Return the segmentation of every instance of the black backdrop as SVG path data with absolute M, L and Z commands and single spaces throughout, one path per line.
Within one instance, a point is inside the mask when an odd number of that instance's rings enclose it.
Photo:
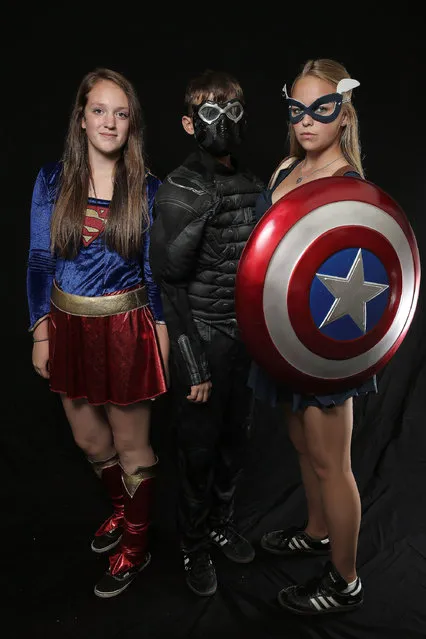
M 380 394 L 356 401 L 352 464 L 362 495 L 363 512 L 358 565 L 367 592 L 364 608 L 350 615 L 309 620 L 291 617 L 276 607 L 276 592 L 286 584 L 309 576 L 321 565 L 317 559 L 294 561 L 267 556 L 259 549 L 254 563 L 241 567 L 216 556 L 220 586 L 214 598 L 199 599 L 186 589 L 178 555 L 175 522 L 175 471 L 169 398 L 156 402 L 152 438 L 162 462 L 152 539 L 153 562 L 124 595 L 112 600 L 98 600 L 91 591 L 106 562 L 91 552 L 87 541 L 109 509 L 99 484 L 74 444 L 58 400 L 32 371 L 25 280 L 29 235 L 29 206 L 34 179 L 41 165 L 59 157 L 75 92 L 82 76 L 96 66 L 108 66 L 126 74 L 134 82 L 145 108 L 147 154 L 152 171 L 162 178 L 191 150 L 191 141 L 179 126 L 186 80 L 206 67 L 234 72 L 245 90 L 250 125 L 242 153 L 247 164 L 265 181 L 284 153 L 287 133 L 281 87 L 292 80 L 304 60 L 313 57 L 330 57 L 341 61 L 362 85 L 353 94 L 359 115 L 366 177 L 381 186 L 402 205 L 413 227 L 425 262 L 425 129 L 421 97 L 425 66 L 424 23 L 400 9 L 399 15 L 366 13 L 355 20 L 355 7 L 331 19 L 328 8 L 316 13 L 301 4 L 293 14 L 253 14 L 229 16 L 230 7 L 190 5 L 171 16 L 168 8 L 145 10 L 136 19 L 125 6 L 97 6 L 89 20 L 87 9 L 45 9 L 5 26 L 10 36 L 3 60 L 4 72 L 12 72 L 13 84 L 3 79 L 2 173 L 4 268 L 6 290 L 3 337 L 7 355 L 3 368 L 8 383 L 0 447 L 3 525 L 2 581 L 3 618 L 9 621 L 14 637 L 120 639 L 141 636 L 151 639 L 167 637 L 195 639 L 211 637 L 290 638 L 424 639 L 426 635 L 426 434 L 422 401 L 426 392 L 424 288 L 413 324 L 402 346 L 379 376 Z M 238 520 L 255 546 L 264 531 L 301 521 L 306 512 L 296 461 L 279 412 L 257 405 L 252 435 L 238 495 Z

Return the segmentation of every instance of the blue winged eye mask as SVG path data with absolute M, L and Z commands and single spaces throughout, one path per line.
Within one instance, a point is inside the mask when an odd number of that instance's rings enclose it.
M 313 119 L 322 123 L 329 123 L 335 120 L 339 115 L 343 103 L 351 100 L 348 96 L 344 97 L 342 94 L 360 85 L 357 80 L 350 78 L 345 78 L 339 82 L 334 93 L 323 95 L 308 106 L 290 97 L 285 84 L 282 90 L 283 97 L 288 101 L 289 119 L 292 124 L 296 124 L 302 120 L 306 114 L 310 115 Z

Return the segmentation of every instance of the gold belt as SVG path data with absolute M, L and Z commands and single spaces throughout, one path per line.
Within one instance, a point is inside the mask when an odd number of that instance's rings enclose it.
M 57 308 L 62 311 L 72 315 L 85 316 L 107 316 L 127 312 L 144 306 L 148 304 L 147 294 L 145 286 L 129 291 L 117 294 L 92 297 L 66 293 L 60 289 L 53 283 L 51 295 L 51 303 Z

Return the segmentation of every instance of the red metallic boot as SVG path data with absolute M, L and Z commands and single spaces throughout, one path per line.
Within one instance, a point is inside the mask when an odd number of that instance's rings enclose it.
M 113 512 L 96 532 L 91 544 L 91 549 L 97 553 L 105 553 L 115 547 L 121 541 L 123 530 L 124 504 L 124 492 L 122 478 L 122 470 L 119 464 L 119 459 L 117 454 L 109 459 L 101 462 L 91 462 L 97 475 L 101 480 L 112 502 Z
M 124 507 L 123 534 L 118 551 L 111 556 L 109 560 L 110 565 L 109 569 L 95 587 L 94 591 L 97 596 L 104 598 L 114 597 L 126 589 L 137 575 L 141 571 L 149 564 L 151 557 L 147 551 L 149 526 L 151 522 L 151 510 L 153 501 L 155 472 L 158 462 L 158 458 L 156 463 L 149 467 L 137 469 L 135 473 L 130 475 L 122 471 L 122 480 L 124 487 Z

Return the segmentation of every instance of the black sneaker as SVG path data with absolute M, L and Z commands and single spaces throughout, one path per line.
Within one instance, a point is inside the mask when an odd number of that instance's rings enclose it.
M 358 576 L 355 583 L 351 588 L 337 571 L 331 562 L 328 562 L 322 577 L 313 579 L 305 585 L 293 586 L 282 589 L 278 595 L 278 603 L 287 610 L 300 615 L 318 615 L 330 613 L 345 612 L 359 608 L 363 603 L 363 589 L 361 581 Z
M 263 549 L 274 554 L 281 555 L 321 555 L 328 554 L 330 550 L 330 542 L 328 536 L 321 539 L 315 539 L 311 537 L 304 531 L 296 527 L 274 531 L 264 534 L 261 539 L 260 544 Z
M 108 532 L 101 535 L 95 536 L 92 541 L 91 546 L 92 551 L 99 554 L 107 552 L 113 548 L 118 545 L 122 537 L 122 526 L 117 526 L 117 527 Z
M 96 585 L 94 589 L 95 595 L 102 598 L 110 598 L 118 595 L 126 589 L 132 582 L 138 574 L 140 572 L 150 564 L 151 557 L 150 553 L 146 553 L 144 562 L 132 568 L 125 572 L 114 575 L 108 570 Z
M 188 553 L 184 553 L 184 568 L 186 572 L 186 582 L 190 589 L 196 594 L 202 596 L 211 596 L 217 591 L 217 581 L 215 569 L 209 554 L 206 550 L 201 549 Z
M 216 528 L 210 532 L 210 537 L 213 543 L 219 547 L 228 559 L 238 563 L 249 563 L 255 558 L 255 550 L 248 541 L 243 537 L 231 526 L 227 525 L 226 527 Z

